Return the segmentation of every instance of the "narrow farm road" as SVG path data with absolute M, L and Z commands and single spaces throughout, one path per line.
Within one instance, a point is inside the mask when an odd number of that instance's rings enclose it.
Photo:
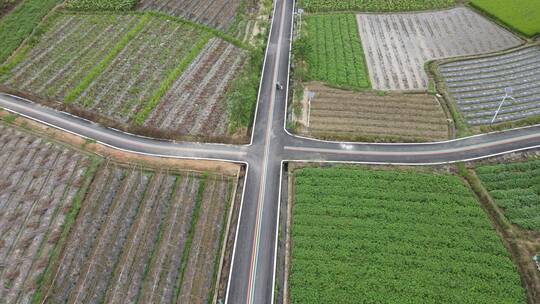
M 292 34 L 294 0 L 275 0 L 274 15 L 267 48 L 251 145 L 230 145 L 163 141 L 136 136 L 101 126 L 83 119 L 36 104 L 18 97 L 0 93 L 0 107 L 10 111 L 59 129 L 81 136 L 87 137 L 114 148 L 137 153 L 162 157 L 224 160 L 248 165 L 242 206 L 235 243 L 231 275 L 228 283 L 226 303 L 234 304 L 251 303 L 273 303 L 276 247 L 281 171 L 282 161 L 311 161 L 381 163 L 422 165 L 444 163 L 483 158 L 495 155 L 540 147 L 540 125 L 518 129 L 443 142 L 424 144 L 375 144 L 324 142 L 290 135 L 284 129 L 288 88 L 290 43 Z M 276 90 L 276 82 L 284 84 L 285 90 Z

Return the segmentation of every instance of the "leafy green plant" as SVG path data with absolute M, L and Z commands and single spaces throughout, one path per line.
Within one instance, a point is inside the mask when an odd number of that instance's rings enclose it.
M 1 44 L 0 51 L 0 62 L 4 62 L 19 46 L 24 40 L 36 27 L 52 8 L 63 1 L 60 0 L 25 0 L 9 14 L 0 19 L 0 40 Z
M 294 172 L 295 193 L 292 216 L 292 262 L 290 274 L 290 303 L 356 303 L 358 299 L 370 303 L 526 303 L 526 298 L 517 271 L 500 239 L 472 192 L 459 177 L 450 174 L 421 172 L 410 170 L 395 171 L 334 167 L 330 168 L 304 168 Z

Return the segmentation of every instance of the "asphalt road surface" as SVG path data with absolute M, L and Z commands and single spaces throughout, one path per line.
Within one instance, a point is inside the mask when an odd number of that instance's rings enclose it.
M 234 304 L 251 303 L 272 303 L 275 278 L 275 259 L 277 251 L 277 227 L 282 163 L 289 161 L 345 162 L 427 165 L 477 159 L 510 152 L 540 147 L 540 125 L 443 142 L 423 144 L 374 144 L 327 142 L 293 136 L 285 131 L 286 103 L 288 88 L 290 43 L 292 34 L 293 0 L 276 0 L 264 67 L 251 145 L 230 145 L 165 141 L 140 137 L 104 127 L 80 118 L 48 108 L 18 97 L 0 93 L 0 107 L 10 111 L 59 129 L 92 139 L 115 148 L 136 153 L 166 157 L 223 160 L 247 164 L 247 172 L 245 189 L 235 243 L 231 273 L 227 289 L 226 303 Z M 285 86 L 283 90 L 276 90 L 277 81 Z

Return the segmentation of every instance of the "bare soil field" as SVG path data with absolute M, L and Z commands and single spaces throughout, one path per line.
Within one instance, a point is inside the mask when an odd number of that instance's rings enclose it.
M 373 88 L 379 90 L 423 90 L 427 88 L 428 78 L 424 70 L 425 62 L 435 59 L 486 53 L 512 48 L 523 42 L 511 33 L 492 22 L 466 8 L 461 7 L 448 10 L 434 12 L 391 14 L 357 14 L 359 30 Z
M 225 136 L 227 132 L 228 120 L 223 114 L 227 112 L 226 105 L 223 101 L 228 86 L 240 70 L 246 58 L 246 53 L 231 44 L 213 37 L 180 78 L 177 79 L 160 104 L 151 114 L 145 125 L 164 130 L 195 136 L 199 134 L 206 134 L 214 137 Z
M 242 1 L 240 0 L 141 0 L 139 3 L 139 9 L 157 11 L 181 17 L 222 30 L 226 29 L 232 24 Z
M 32 49 L 23 57 L 12 61 L 10 71 L 1 77 L 3 86 L 53 106 L 62 107 L 80 116 L 133 133 L 181 139 L 188 136 L 203 140 L 215 136 L 225 136 L 229 122 L 227 109 L 226 92 L 242 69 L 248 57 L 248 51 L 216 37 L 211 33 L 187 24 L 164 18 L 129 14 L 118 15 L 61 13 Z
M 306 90 L 313 93 L 306 92 L 304 96 L 314 94 L 310 107 L 306 102 L 303 112 L 309 112 L 309 125 L 303 128 L 303 134 L 323 139 L 342 140 L 378 141 L 404 141 L 408 142 L 425 141 L 436 141 L 448 139 L 449 133 L 445 113 L 434 97 L 426 94 L 388 94 L 380 95 L 373 92 L 353 92 L 330 88 L 316 83 L 306 84 Z
M 184 172 L 173 172 L 149 170 L 139 167 L 128 167 L 105 161 L 100 168 L 83 202 L 79 215 L 60 255 L 48 268 L 40 294 L 46 303 L 121 303 L 138 301 L 142 303 L 206 303 L 212 296 L 217 275 L 216 271 L 222 242 L 222 230 L 226 223 L 226 218 L 234 182 L 231 177 Z
M 512 88 L 510 95 L 514 100 L 509 98 L 503 103 L 494 123 L 514 121 L 540 115 L 540 46 L 533 46 L 502 54 L 455 61 L 441 64 L 439 70 L 444 81 L 445 89 L 448 93 L 466 122 L 471 126 L 486 125 L 490 124 L 506 93 L 505 88 Z
M 57 244 L 71 215 L 73 201 L 79 196 L 84 194 L 85 188 L 90 182 L 94 170 L 97 165 L 90 156 L 47 141 L 0 123 L 0 196 L 0 298 L 2 303 L 28 303 L 29 298 L 35 291 L 38 279 L 45 269 L 50 255 Z

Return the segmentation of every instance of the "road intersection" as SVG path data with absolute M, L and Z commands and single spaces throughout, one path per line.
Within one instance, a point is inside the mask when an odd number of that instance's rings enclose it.
M 284 130 L 288 92 L 288 85 L 282 90 L 276 90 L 276 83 L 288 84 L 294 4 L 294 0 L 275 0 L 274 13 L 266 53 L 251 143 L 247 145 L 233 145 L 166 141 L 142 137 L 107 128 L 69 114 L 57 111 L 18 97 L 0 93 L 0 107 L 10 111 L 59 129 L 94 140 L 110 147 L 135 153 L 163 157 L 222 160 L 246 164 L 246 177 L 227 291 L 226 303 L 236 304 L 245 303 L 273 303 L 277 246 L 279 204 L 283 163 L 290 161 L 329 162 L 350 162 L 359 163 L 425 165 L 447 163 L 478 159 L 506 153 L 540 147 L 540 125 L 441 142 L 420 144 L 380 144 L 329 142 L 295 136 Z

